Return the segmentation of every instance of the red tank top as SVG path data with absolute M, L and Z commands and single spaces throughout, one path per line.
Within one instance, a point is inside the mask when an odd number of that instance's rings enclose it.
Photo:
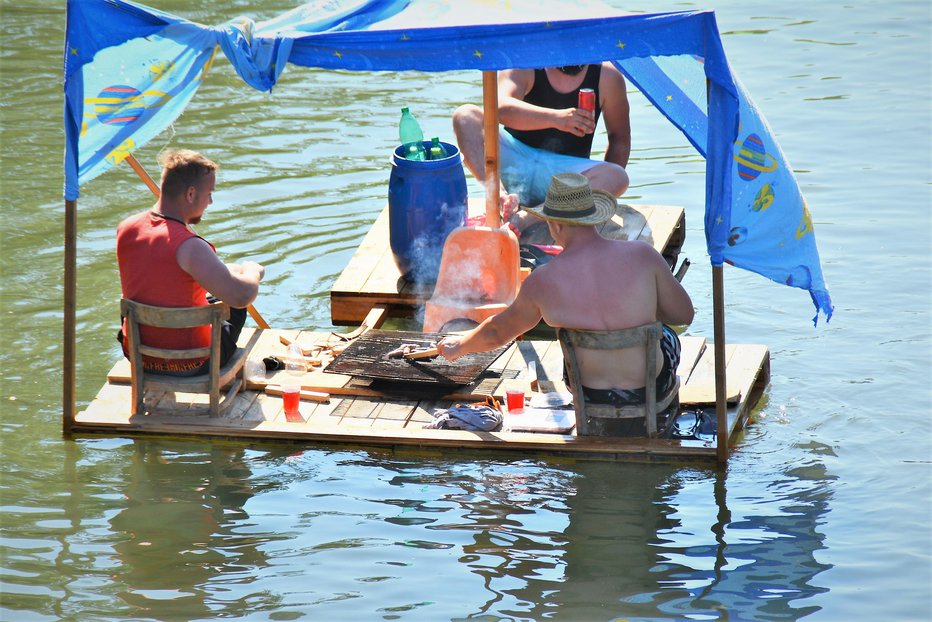
M 190 307 L 208 305 L 207 292 L 195 279 L 178 265 L 176 253 L 181 244 L 190 239 L 199 237 L 181 222 L 151 211 L 147 211 L 125 219 L 117 228 L 117 257 L 123 297 L 140 303 L 165 307 Z M 140 339 L 143 344 L 166 349 L 184 349 L 210 346 L 211 339 L 210 325 L 186 329 L 170 329 L 140 326 Z M 144 367 L 156 370 L 187 371 L 201 365 L 207 358 L 177 360 L 173 361 L 144 356 Z M 122 348 L 127 352 L 126 336 Z M 122 332 L 127 335 L 125 321 Z

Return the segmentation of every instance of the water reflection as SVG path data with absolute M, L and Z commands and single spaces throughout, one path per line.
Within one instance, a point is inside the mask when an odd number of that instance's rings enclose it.
M 280 597 L 267 593 L 250 593 L 248 587 L 257 573 L 270 566 L 262 546 L 275 535 L 252 536 L 247 528 L 249 516 L 245 507 L 255 493 L 250 480 L 252 475 L 243 448 L 218 445 L 193 445 L 137 439 L 125 468 L 125 500 L 120 511 L 109 520 L 119 565 L 112 578 L 118 598 L 139 614 L 166 620 L 205 618 L 222 611 L 226 615 L 240 615 L 259 608 L 275 608 Z
M 25 574 L 8 582 L 4 604 L 9 608 L 58 611 L 60 619 L 203 619 L 229 617 L 290 619 L 310 615 L 315 619 L 498 620 L 795 620 L 819 610 L 824 589 L 817 577 L 831 567 L 818 559 L 833 493 L 833 478 L 815 457 L 764 475 L 754 468 L 724 472 L 677 466 L 436 457 L 405 460 L 392 452 L 275 448 L 259 450 L 218 443 L 142 439 L 134 441 L 73 443 L 65 464 L 67 524 L 58 523 L 55 595 L 38 596 L 39 586 Z M 26 548 L 31 531 L 20 529 L 22 548 L 5 560 L 14 573 L 34 568 L 43 552 Z
M 460 562 L 481 578 L 487 600 L 468 619 L 525 620 L 699 619 L 740 620 L 795 620 L 819 609 L 808 600 L 825 590 L 813 582 L 816 575 L 831 567 L 815 559 L 825 537 L 816 530 L 828 512 L 827 474 L 792 468 L 781 481 L 761 485 L 761 496 L 774 495 L 773 503 L 738 498 L 728 505 L 726 475 L 721 471 L 648 465 L 580 464 L 567 471 L 523 463 L 486 465 L 477 474 L 458 470 L 396 478 L 396 484 L 447 488 L 447 493 L 429 503 L 415 499 L 395 501 L 409 510 L 405 523 L 415 530 L 419 525 L 436 534 L 423 540 L 456 539 L 454 535 L 440 536 L 436 532 L 468 532 L 471 540 L 462 545 Z M 437 516 L 438 506 L 458 505 L 457 520 Z

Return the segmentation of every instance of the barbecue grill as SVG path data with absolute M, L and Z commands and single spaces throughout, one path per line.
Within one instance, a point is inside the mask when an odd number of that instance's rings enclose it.
M 480 377 L 497 358 L 509 347 L 510 343 L 493 351 L 465 355 L 453 363 L 439 355 L 431 359 L 409 360 L 402 357 L 390 358 L 386 355 L 404 344 L 413 344 L 421 348 L 432 347 L 445 336 L 441 333 L 419 333 L 402 331 L 370 330 L 356 339 L 323 370 L 325 372 L 407 383 L 421 383 L 426 385 L 455 386 L 470 384 Z

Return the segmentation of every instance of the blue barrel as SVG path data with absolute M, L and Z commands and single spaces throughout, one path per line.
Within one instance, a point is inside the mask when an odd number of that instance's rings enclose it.
M 442 141 L 447 157 L 435 160 L 415 161 L 404 159 L 404 146 L 397 147 L 392 156 L 388 195 L 390 234 L 390 246 L 398 269 L 407 281 L 431 283 L 436 281 L 444 242 L 448 234 L 454 229 L 465 225 L 467 213 L 467 190 L 461 155 L 456 146 Z M 430 150 L 430 141 L 425 141 L 425 148 Z

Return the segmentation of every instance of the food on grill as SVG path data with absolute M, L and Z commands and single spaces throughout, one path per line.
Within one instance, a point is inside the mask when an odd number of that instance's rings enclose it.
M 400 358 L 409 353 L 419 346 L 416 344 L 410 344 L 404 343 L 398 347 L 386 353 L 385 356 L 388 358 Z
M 412 352 L 405 354 L 404 358 L 408 360 L 417 360 L 433 358 L 439 355 L 439 348 L 435 346 L 416 350 Z
M 422 344 L 404 343 L 400 346 L 384 354 L 388 358 L 429 358 L 438 354 L 436 342 L 431 342 L 427 344 Z

